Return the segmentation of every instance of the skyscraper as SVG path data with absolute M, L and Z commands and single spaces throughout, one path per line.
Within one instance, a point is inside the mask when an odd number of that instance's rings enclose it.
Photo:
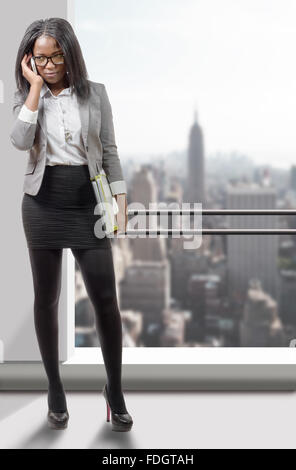
M 201 128 L 197 121 L 197 111 L 194 112 L 194 122 L 190 130 L 189 137 L 188 157 L 187 164 L 187 191 L 185 191 L 186 202 L 194 203 L 205 203 L 205 192 L 204 157 L 204 145 L 202 129 Z
M 256 278 L 261 281 L 262 289 L 278 302 L 278 286 L 277 265 L 278 243 L 278 235 L 255 234 L 251 235 L 227 235 L 227 253 L 228 275 L 229 294 L 231 295 L 235 293 L 246 294 L 249 284 L 250 279 Z M 245 209 L 275 209 L 276 205 L 276 192 L 275 188 L 251 183 L 241 183 L 236 186 L 229 185 L 227 191 L 227 209 L 231 209 L 236 210 Z M 278 218 L 274 215 L 228 215 L 229 224 L 229 228 L 246 229 L 276 229 L 278 225 Z

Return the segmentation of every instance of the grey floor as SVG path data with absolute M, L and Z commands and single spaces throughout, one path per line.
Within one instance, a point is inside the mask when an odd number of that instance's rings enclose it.
M 183 392 L 125 392 L 125 399 L 127 407 L 134 420 L 132 431 L 124 433 L 111 431 L 111 423 L 106 423 L 106 405 L 101 392 L 67 392 L 67 403 L 70 416 L 68 428 L 62 431 L 48 429 L 46 418 L 47 408 L 47 392 L 23 392 L 1 391 L 0 396 L 0 449 L 55 449 L 59 448 L 138 449 L 144 448 L 157 449 L 166 448 L 173 449 L 192 448 L 196 449 L 217 448 L 229 449 L 240 448 L 277 448 L 296 449 L 296 439 L 294 423 L 296 404 L 296 392 L 215 392 L 211 391 Z

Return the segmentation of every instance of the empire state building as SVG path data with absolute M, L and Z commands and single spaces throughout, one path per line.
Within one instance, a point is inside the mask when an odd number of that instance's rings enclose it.
M 201 128 L 197 121 L 197 113 L 195 110 L 194 117 L 194 122 L 190 130 L 187 167 L 187 190 L 186 194 L 187 200 L 184 202 L 197 203 L 201 203 L 204 205 L 205 201 L 204 174 L 204 145 L 202 129 Z

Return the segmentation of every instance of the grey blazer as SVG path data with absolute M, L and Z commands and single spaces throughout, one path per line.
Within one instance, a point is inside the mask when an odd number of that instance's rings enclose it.
M 95 82 L 88 80 L 90 87 L 90 95 L 89 99 L 79 106 L 82 130 L 82 135 L 87 157 L 88 165 L 90 176 L 93 176 L 99 172 L 99 169 L 103 169 L 107 176 L 113 195 L 127 192 L 120 161 L 115 140 L 112 110 L 104 84 Z M 38 118 L 35 124 L 25 122 L 18 118 L 19 113 L 22 106 L 25 101 L 21 97 L 19 90 L 15 90 L 14 99 L 13 112 L 14 120 L 10 136 L 12 144 L 18 149 L 28 152 L 27 166 L 23 186 L 23 191 L 31 195 L 36 195 L 40 188 L 45 168 L 47 139 L 46 122 L 44 114 L 43 99 L 40 97 L 38 108 Z

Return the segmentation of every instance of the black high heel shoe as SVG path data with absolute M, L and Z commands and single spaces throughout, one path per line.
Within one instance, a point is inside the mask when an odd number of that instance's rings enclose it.
M 107 384 L 105 384 L 102 392 L 104 397 L 106 401 L 107 411 L 107 416 L 106 421 L 110 423 L 110 411 L 111 409 L 111 413 L 112 429 L 114 431 L 129 431 L 133 425 L 133 421 L 131 415 L 128 413 L 116 413 L 112 411 L 108 398 L 107 393 Z
M 56 412 L 49 409 L 47 414 L 48 426 L 53 429 L 63 429 L 67 428 L 69 417 L 69 415 L 68 410 L 61 412 Z
M 67 408 L 67 406 L 65 411 L 59 411 L 61 412 L 53 411 L 51 408 L 51 402 L 49 398 L 49 390 L 48 393 L 48 411 L 47 416 L 48 426 L 53 429 L 63 429 L 67 428 L 69 418 L 69 414 Z M 61 392 L 60 395 L 62 395 Z

